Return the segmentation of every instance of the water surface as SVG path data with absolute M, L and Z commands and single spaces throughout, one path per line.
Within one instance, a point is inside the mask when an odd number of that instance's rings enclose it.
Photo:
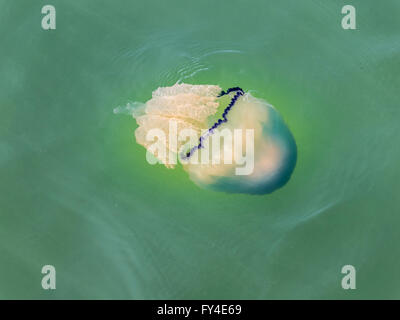
M 400 298 L 400 256 L 398 249 L 400 172 L 398 168 L 400 157 L 398 125 L 400 114 L 398 98 L 400 55 L 399 19 L 400 5 L 398 1 L 351 1 L 357 10 L 357 30 L 343 30 L 340 24 L 343 1 L 153 1 L 50 1 L 57 11 L 57 30 L 41 30 L 41 7 L 49 3 L 42 1 L 0 1 L 0 109 L 0 298 L 82 298 L 163 299 L 388 298 Z M 113 114 L 113 109 L 130 101 L 147 101 L 155 88 L 177 83 L 216 84 L 224 88 L 238 86 L 269 102 L 278 109 L 296 139 L 298 155 L 296 168 L 289 182 L 282 188 L 269 195 L 257 196 L 220 193 L 201 189 L 190 181 L 183 170 L 169 170 L 162 166 L 151 166 L 145 160 L 145 149 L 134 142 L 135 120 L 129 117 Z M 55 265 L 57 272 L 57 290 L 45 292 L 41 287 L 41 267 L 46 264 Z M 357 290 L 346 291 L 341 288 L 341 266 L 353 264 L 357 271 Z

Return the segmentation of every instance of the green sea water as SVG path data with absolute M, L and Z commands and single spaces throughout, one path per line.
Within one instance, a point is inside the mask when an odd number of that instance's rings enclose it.
M 400 67 L 400 2 L 395 0 L 379 1 L 366 0 L 238 1 L 121 0 L 43 1 L 1 0 L 0 8 L 0 298 L 75 299 L 345 299 L 400 298 L 400 253 L 398 248 L 400 221 L 399 75 Z M 131 117 L 113 114 L 113 109 L 130 101 L 146 101 L 157 87 L 173 85 L 178 81 L 194 84 L 214 84 L 226 88 L 239 86 L 274 105 L 285 120 L 297 143 L 297 163 L 291 179 L 284 187 L 268 195 L 252 195 L 220 193 L 201 189 L 191 182 L 183 170 L 149 165 L 145 159 L 145 149 L 136 143 L 134 137 L 136 122 Z M 357 290 L 343 290 L 341 268 L 349 263 L 357 269 Z M 343 30 L 341 9 L 346 3 L 356 7 L 357 30 Z M 41 7 L 51 3 L 56 9 L 56 30 L 42 30 Z M 41 268 L 48 263 L 56 268 L 56 290 L 43 290 Z

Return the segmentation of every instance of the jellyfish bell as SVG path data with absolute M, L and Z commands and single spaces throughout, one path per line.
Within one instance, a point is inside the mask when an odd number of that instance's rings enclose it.
M 174 86 L 159 88 L 153 92 L 151 99 L 143 104 L 130 105 L 130 112 L 139 125 L 135 132 L 136 141 L 145 147 L 150 155 L 169 168 L 173 168 L 180 162 L 192 181 L 201 187 L 218 191 L 237 193 L 262 194 L 269 193 L 282 186 L 288 181 L 295 167 L 297 154 L 296 144 L 289 129 L 275 108 L 262 99 L 256 98 L 239 88 L 231 88 L 225 92 L 219 86 L 207 85 L 174 84 Z M 228 107 L 223 96 L 228 97 Z
M 221 132 L 226 128 L 233 129 L 232 157 L 235 161 L 230 164 L 222 162 L 216 166 L 211 160 L 210 164 L 189 164 L 184 167 L 193 181 L 200 186 L 211 189 L 229 192 L 259 194 L 269 193 L 282 186 L 288 181 L 296 163 L 297 154 L 295 141 L 287 126 L 275 108 L 261 99 L 258 99 L 247 93 L 238 100 L 228 115 L 228 121 L 221 126 Z M 216 153 L 212 153 L 212 157 L 224 157 Z M 252 135 L 245 135 L 249 131 L 253 131 Z M 207 143 L 213 143 L 212 136 Z M 240 130 L 239 134 L 235 134 L 235 130 Z

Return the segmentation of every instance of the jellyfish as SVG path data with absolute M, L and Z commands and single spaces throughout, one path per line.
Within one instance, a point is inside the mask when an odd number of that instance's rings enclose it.
M 187 173 L 189 178 L 197 185 L 203 188 L 231 193 L 264 194 L 270 193 L 286 184 L 295 168 L 297 156 L 297 148 L 293 135 L 277 110 L 267 102 L 250 94 L 239 87 L 232 87 L 225 91 L 217 85 L 195 85 L 179 83 L 169 87 L 161 87 L 153 91 L 151 99 L 144 103 L 137 102 L 129 104 L 124 108 L 114 109 L 116 113 L 125 112 L 133 116 L 139 126 L 135 131 L 136 142 L 147 149 L 146 158 L 150 164 L 160 163 L 168 168 L 175 168 L 180 165 Z

